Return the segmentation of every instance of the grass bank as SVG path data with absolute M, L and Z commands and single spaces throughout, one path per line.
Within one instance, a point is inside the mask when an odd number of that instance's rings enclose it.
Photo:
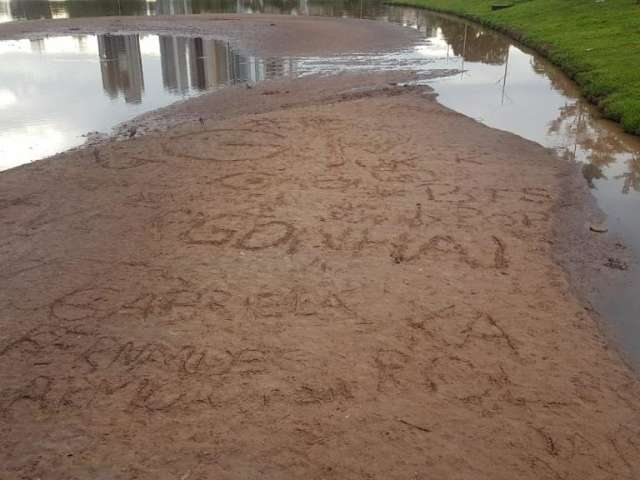
M 640 2 L 633 0 L 533 0 L 516 1 L 510 8 L 492 11 L 492 4 L 512 3 L 506 0 L 390 0 L 390 3 L 414 6 L 455 14 L 475 21 L 508 34 L 528 46 L 540 52 L 560 67 L 582 87 L 585 96 L 598 105 L 606 116 L 621 123 L 626 131 L 640 135 Z

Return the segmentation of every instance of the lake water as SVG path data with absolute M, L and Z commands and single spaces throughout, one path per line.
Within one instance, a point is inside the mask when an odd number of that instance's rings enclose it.
M 138 15 L 234 12 L 365 17 L 398 23 L 421 32 L 421 40 L 409 49 L 385 54 L 359 54 L 330 57 L 259 58 L 246 55 L 226 43 L 204 38 L 146 35 L 82 35 L 0 43 L 0 169 L 6 169 L 83 143 L 82 135 L 95 130 L 104 131 L 139 114 L 203 92 L 242 82 L 255 82 L 269 78 L 369 69 L 388 70 L 409 69 L 427 73 L 434 69 L 463 70 L 457 75 L 427 82 L 437 90 L 440 103 L 491 126 L 506 130 L 554 149 L 560 157 L 581 162 L 583 175 L 608 218 L 610 231 L 621 236 L 636 252 L 640 252 L 640 139 L 626 134 L 616 125 L 600 118 L 597 112 L 581 98 L 573 83 L 548 62 L 499 34 L 456 19 L 410 8 L 386 6 L 378 2 L 330 2 L 156 1 L 0 1 L 0 21 L 109 15 Z M 632 285 L 604 293 L 596 306 L 613 322 L 619 342 L 640 366 L 640 275 L 636 267 Z

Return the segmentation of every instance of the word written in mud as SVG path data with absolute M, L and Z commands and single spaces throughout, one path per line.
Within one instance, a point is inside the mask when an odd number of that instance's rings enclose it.
M 285 248 L 287 254 L 293 254 L 305 247 L 316 248 L 321 247 L 330 252 L 361 252 L 367 249 L 385 249 L 395 263 L 410 262 L 430 258 L 435 259 L 450 258 L 472 268 L 491 268 L 504 269 L 508 267 L 507 244 L 504 240 L 494 235 L 476 236 L 465 244 L 448 234 L 432 235 L 425 238 L 423 233 L 407 232 L 397 233 L 382 223 L 380 215 L 376 217 L 376 224 L 369 227 L 343 226 L 336 222 L 325 224 L 321 222 L 316 228 L 296 234 L 296 228 L 289 223 L 274 220 L 257 223 L 253 228 L 246 230 L 245 219 L 242 215 L 222 214 L 209 219 L 199 218 L 186 230 L 179 235 L 186 244 L 214 247 L 231 247 L 248 251 L 255 251 L 277 247 Z M 418 203 L 416 212 L 411 218 L 403 220 L 409 227 L 424 226 L 427 219 Z M 340 215 L 340 210 L 334 207 L 331 215 Z M 491 258 L 489 262 L 479 260 L 483 258 Z M 342 218 L 348 218 L 345 214 Z
M 243 320 L 261 318 L 273 318 L 285 315 L 303 316 L 326 315 L 328 311 L 333 316 L 353 313 L 339 292 L 314 292 L 301 288 L 278 290 L 261 290 L 246 296 L 234 295 L 228 291 L 219 288 L 197 289 L 179 289 L 162 292 L 134 292 L 112 287 L 88 287 L 74 290 L 54 300 L 48 309 L 49 319 L 55 322 L 63 321 L 86 325 L 89 320 L 101 320 L 109 318 L 137 318 L 143 320 L 159 319 L 180 320 L 198 315 L 203 318 L 215 318 L 221 320 Z M 25 339 L 45 335 L 46 327 L 42 327 L 24 336 Z M 36 340 L 27 342 L 35 346 L 38 342 Z M 10 347 L 0 350 L 0 356 Z

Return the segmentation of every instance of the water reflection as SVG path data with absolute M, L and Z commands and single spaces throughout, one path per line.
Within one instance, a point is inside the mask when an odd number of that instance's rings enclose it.
M 393 15 L 389 15 L 389 20 L 398 22 L 400 17 L 403 24 L 412 25 L 424 34 L 425 38 L 433 38 L 444 41 L 448 48 L 448 55 L 458 57 L 468 62 L 478 62 L 495 65 L 504 65 L 508 55 L 509 45 L 503 38 L 497 36 L 492 32 L 474 28 L 469 24 L 451 20 L 441 17 L 438 21 L 415 12 L 402 10 Z
M 0 21 L 49 19 L 54 18 L 74 18 L 94 16 L 137 15 L 145 15 L 152 14 L 149 8 L 150 4 L 142 0 L 119 0 L 97 1 L 75 0 L 70 1 L 24 0 L 0 0 Z
M 617 125 L 602 119 L 593 107 L 581 98 L 578 89 L 564 74 L 548 62 L 496 33 L 459 20 L 409 9 L 391 9 L 389 19 L 417 29 L 423 33 L 429 43 L 429 50 L 436 53 L 435 66 L 456 65 L 465 72 L 458 77 L 439 81 L 434 85 L 443 103 L 490 125 L 513 132 L 556 150 L 561 157 L 585 163 L 585 178 L 594 189 L 603 188 L 604 180 L 620 180 L 616 183 L 619 193 L 638 193 L 638 160 L 640 153 L 640 139 L 626 134 Z
M 626 134 L 617 126 L 601 118 L 594 108 L 579 97 L 579 93 L 573 84 L 560 72 L 534 56 L 532 65 L 536 71 L 549 79 L 554 89 L 568 97 L 566 103 L 558 109 L 557 117 L 550 121 L 547 132 L 550 137 L 565 138 L 564 149 L 560 152 L 566 158 L 584 163 L 583 173 L 590 187 L 596 189 L 598 184 L 603 185 L 598 180 L 619 180 L 618 185 L 622 195 L 640 191 L 638 183 L 640 148 L 640 139 Z M 605 172 L 609 170 L 613 173 L 608 176 Z M 621 167 L 627 171 L 619 173 Z
M 159 36 L 163 84 L 167 89 L 174 92 L 183 93 L 193 90 L 205 91 L 223 85 L 241 82 L 255 82 L 266 79 L 287 75 L 295 75 L 295 62 L 289 59 L 280 58 L 260 59 L 250 56 L 244 56 L 232 49 L 228 43 L 216 40 L 175 36 Z
M 285 75 L 296 75 L 296 63 L 294 59 L 278 58 L 263 59 L 241 54 L 224 41 L 202 38 L 129 34 L 125 35 L 104 34 L 95 36 L 79 35 L 17 41 L 0 42 L 0 119 L 0 170 L 50 155 L 84 142 L 82 135 L 89 131 L 109 131 L 112 126 L 146 111 L 167 105 L 178 99 L 239 82 L 253 82 Z M 68 75 L 69 68 L 73 68 L 74 75 Z
M 139 0 L 66 1 L 0 0 L 0 15 L 10 19 L 119 14 L 180 14 L 210 12 L 252 12 L 372 17 L 412 27 L 422 33 L 426 41 L 415 49 L 386 55 L 366 55 L 297 59 L 260 59 L 240 55 L 224 42 L 198 38 L 159 36 L 154 54 L 160 58 L 162 84 L 169 94 L 183 96 L 242 81 L 254 81 L 286 75 L 294 76 L 357 69 L 445 69 L 458 68 L 463 71 L 459 78 L 435 84 L 441 99 L 445 104 L 498 128 L 509 130 L 554 149 L 562 156 L 585 163 L 583 173 L 590 187 L 596 190 L 615 185 L 620 195 L 638 194 L 638 157 L 640 142 L 599 117 L 592 107 L 581 100 L 573 84 L 559 71 L 540 58 L 515 46 L 503 36 L 462 21 L 409 8 L 387 7 L 376 1 L 240 0 L 158 0 L 154 2 Z M 103 89 L 111 99 L 122 97 L 127 104 L 142 104 L 145 94 L 145 80 L 139 35 L 98 35 L 97 43 Z M 31 52 L 46 53 L 44 40 L 30 40 Z M 78 54 L 87 51 L 87 37 L 75 36 Z
M 139 39 L 139 35 L 112 35 L 106 34 L 97 36 L 98 40 L 98 52 L 100 59 L 100 64 L 103 88 L 110 98 L 117 98 L 121 93 L 127 103 L 141 103 L 144 89 L 144 80 Z
M 369 17 L 397 23 L 419 30 L 425 39 L 425 43 L 410 51 L 396 52 L 392 55 L 356 55 L 326 58 L 288 59 L 258 59 L 241 55 L 222 42 L 197 38 L 161 36 L 158 41 L 162 83 L 168 93 L 182 96 L 241 81 L 255 81 L 279 76 L 374 68 L 381 69 L 445 69 L 458 68 L 464 71 L 459 78 L 434 85 L 445 104 L 498 128 L 509 130 L 554 149 L 562 156 L 588 164 L 583 169 L 586 181 L 594 190 L 615 185 L 620 195 L 638 194 L 638 157 L 640 142 L 599 118 L 597 112 L 579 98 L 579 94 L 567 77 L 540 58 L 516 47 L 503 36 L 462 21 L 408 8 L 386 7 L 378 1 L 352 0 L 319 1 L 299 0 L 179 0 L 108 0 L 92 1 L 0 0 L 0 18 L 7 20 L 125 14 L 129 15 L 180 14 L 212 12 L 249 12 Z M 139 35 L 100 35 L 97 40 L 103 89 L 112 100 L 120 96 L 129 104 L 142 104 L 146 92 Z M 45 53 L 45 40 L 31 40 L 31 51 Z M 76 37 L 79 52 L 87 51 L 80 46 L 84 37 Z
M 632 190 L 636 192 L 640 192 L 640 156 L 635 156 L 634 158 L 627 160 L 628 171 L 614 178 L 619 179 L 624 179 L 624 182 L 622 192 L 624 194 L 628 194 Z
M 306 0 L 161 0 L 154 1 L 138 0 L 100 0 L 96 1 L 76 0 L 0 0 L 0 21 L 43 19 L 52 18 L 74 18 L 96 16 L 141 15 L 172 15 L 210 13 L 262 13 L 298 15 L 350 16 L 371 18 L 384 15 L 385 6 L 379 1 L 352 0 L 310 2 Z

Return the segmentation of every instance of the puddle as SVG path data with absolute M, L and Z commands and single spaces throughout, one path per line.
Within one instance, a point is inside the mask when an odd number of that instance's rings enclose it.
M 148 35 L 83 35 L 44 38 L 40 40 L 0 41 L 0 170 L 10 168 L 84 143 L 83 135 L 90 131 L 108 132 L 115 125 L 147 111 L 162 107 L 184 98 L 239 82 L 252 82 L 289 74 L 289 63 L 284 59 L 263 60 L 239 54 L 225 42 L 211 39 Z M 73 75 L 69 75 L 69 68 L 73 68 Z
M 232 12 L 365 17 L 398 23 L 420 31 L 424 40 L 413 48 L 384 55 L 350 55 L 335 57 L 261 59 L 243 55 L 222 42 L 204 39 L 150 35 L 57 37 L 38 41 L 0 42 L 0 150 L 0 170 L 82 143 L 78 136 L 90 130 L 108 131 L 114 125 L 139 114 L 205 91 L 234 83 L 288 75 L 292 76 L 374 68 L 379 70 L 414 69 L 427 73 L 433 70 L 463 70 L 462 74 L 428 82 L 438 91 L 440 103 L 491 126 L 512 132 L 555 150 L 559 156 L 583 162 L 582 172 L 609 221 L 610 232 L 623 236 L 626 243 L 640 253 L 640 139 L 626 134 L 616 125 L 600 118 L 596 110 L 580 99 L 578 90 L 560 71 L 541 58 L 500 35 L 460 20 L 410 8 L 389 7 L 377 2 L 239 1 L 91 1 L 58 1 L 0 0 L 0 20 L 77 17 L 105 15 L 139 15 Z M 636 272 L 633 287 L 606 293 L 598 307 L 613 323 L 619 340 L 632 359 L 640 366 L 640 273 Z M 70 62 L 74 67 L 74 77 L 66 75 Z M 24 144 L 30 145 L 31 151 L 24 151 Z

